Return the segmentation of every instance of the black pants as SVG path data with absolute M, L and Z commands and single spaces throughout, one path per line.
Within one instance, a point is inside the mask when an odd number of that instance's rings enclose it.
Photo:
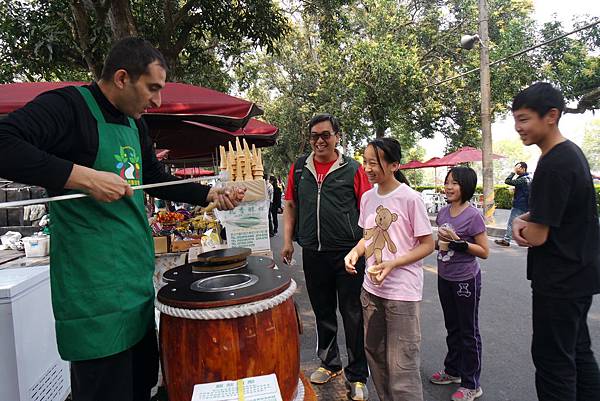
M 344 327 L 348 359 L 348 365 L 344 370 L 347 379 L 352 382 L 360 381 L 367 383 L 368 371 L 364 345 L 364 336 L 362 307 L 360 301 L 360 295 L 364 274 L 364 258 L 360 259 L 356 266 L 358 274 L 350 275 L 345 271 L 344 258 L 350 249 L 341 251 L 329 252 L 322 252 L 305 249 L 302 250 L 303 266 L 308 294 L 315 315 L 318 339 L 317 352 L 323 367 L 336 372 L 342 368 L 342 364 L 337 343 L 337 317 L 336 312 L 338 304 Z
M 276 207 L 272 204 L 270 208 L 270 214 L 272 223 L 271 230 L 272 234 L 277 234 L 278 230 L 278 208 Z
M 156 385 L 158 377 L 158 348 L 155 329 L 153 324 L 151 328 L 140 342 L 129 349 L 111 356 L 99 359 L 71 362 L 71 379 L 72 401 L 149 401 L 151 397 L 151 389 Z
M 592 296 L 572 299 L 562 299 L 543 296 L 533 293 L 533 329 L 532 352 L 533 361 L 536 368 L 536 388 L 539 401 L 594 401 L 600 399 L 600 373 L 593 353 L 587 323 L 587 315 L 592 302 Z
M 454 376 L 461 377 L 463 387 L 470 389 L 476 389 L 480 387 L 480 381 L 482 354 L 482 343 L 479 330 L 478 311 L 481 293 L 481 271 L 476 276 L 470 279 L 456 282 L 446 280 L 438 276 L 438 292 L 444 316 L 445 326 L 447 330 L 446 340 L 448 351 L 444 363 L 445 372 Z

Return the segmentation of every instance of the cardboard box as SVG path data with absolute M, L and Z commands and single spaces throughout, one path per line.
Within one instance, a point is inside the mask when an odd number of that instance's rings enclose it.
M 198 239 L 184 240 L 176 240 L 171 242 L 171 252 L 186 252 L 188 251 L 190 247 L 194 246 L 201 245 L 201 240 L 199 237 Z
M 161 236 L 163 237 L 154 237 L 154 244 L 155 254 L 159 254 L 168 253 L 169 249 L 169 238 L 165 236 Z

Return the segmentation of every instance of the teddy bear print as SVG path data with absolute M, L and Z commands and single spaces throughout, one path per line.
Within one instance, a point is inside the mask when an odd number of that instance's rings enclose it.
M 396 245 L 391 239 L 387 231 L 393 222 L 397 221 L 398 215 L 381 205 L 376 208 L 375 226 L 364 230 L 364 238 L 366 241 L 371 240 L 371 243 L 367 247 L 365 253 L 365 258 L 369 259 L 374 253 L 375 257 L 375 263 L 379 265 L 382 261 L 382 252 L 386 245 L 391 253 L 396 253 L 397 249 Z

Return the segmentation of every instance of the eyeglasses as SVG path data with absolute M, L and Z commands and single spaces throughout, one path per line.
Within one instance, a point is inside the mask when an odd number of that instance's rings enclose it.
M 320 133 L 313 133 L 311 132 L 309 137 L 310 141 L 315 142 L 317 142 L 319 139 L 320 138 L 324 140 L 325 141 L 329 140 L 334 134 L 328 131 L 324 131 Z

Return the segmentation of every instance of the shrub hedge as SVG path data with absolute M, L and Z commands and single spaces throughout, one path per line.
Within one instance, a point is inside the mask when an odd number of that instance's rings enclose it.
M 495 185 L 495 198 L 496 208 L 501 209 L 509 209 L 512 207 L 513 193 L 509 186 L 505 185 Z M 596 195 L 596 200 L 598 212 L 600 215 L 600 185 L 595 185 Z M 413 188 L 419 192 L 425 189 L 434 189 L 434 186 L 418 186 Z M 482 188 L 483 187 L 479 186 L 476 188 L 476 192 L 482 193 Z M 440 188 L 438 185 L 438 189 Z

